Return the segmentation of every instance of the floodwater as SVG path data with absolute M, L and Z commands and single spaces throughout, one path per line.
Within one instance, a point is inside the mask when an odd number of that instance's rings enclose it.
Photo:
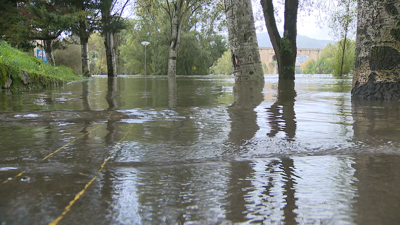
M 277 76 L 267 74 L 264 87 L 258 88 L 234 87 L 234 78 L 229 76 L 179 76 L 177 92 L 168 90 L 167 78 L 156 76 L 123 76 L 113 79 L 96 76 L 85 82 L 68 83 L 62 87 L 38 91 L 0 92 L 0 225 L 49 224 L 370 224 L 398 224 L 400 220 L 400 102 L 352 102 L 350 94 L 351 79 L 336 79 L 328 75 L 297 75 L 295 83 L 278 82 Z

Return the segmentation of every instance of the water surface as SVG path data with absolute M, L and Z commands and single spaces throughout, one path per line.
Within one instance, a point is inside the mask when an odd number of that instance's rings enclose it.
M 95 76 L 88 81 L 67 84 L 62 87 L 18 92 L 0 91 L 0 224 L 47 224 L 60 217 L 75 196 L 79 197 L 58 224 L 338 224 L 397 224 L 400 219 L 400 175 L 400 115 L 398 102 L 370 102 L 350 101 L 351 79 L 337 79 L 327 75 L 297 75 L 295 83 L 279 83 L 277 76 L 267 74 L 262 93 L 239 96 L 234 88 L 234 78 L 229 76 L 178 76 L 178 89 L 175 94 L 168 90 L 167 77 L 153 76 L 121 76 L 112 80 L 102 76 Z

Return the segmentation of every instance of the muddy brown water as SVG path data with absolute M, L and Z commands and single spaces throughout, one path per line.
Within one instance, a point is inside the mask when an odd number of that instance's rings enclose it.
M 87 82 L 78 82 L 40 91 L 0 92 L 0 225 L 47 224 L 54 222 L 61 224 L 398 224 L 400 220 L 400 102 L 350 101 L 351 79 L 336 79 L 329 75 L 296 75 L 295 91 L 278 83 L 278 76 L 268 75 L 262 94 L 248 100 L 234 96 L 234 78 L 227 76 L 178 76 L 178 89 L 175 95 L 168 90 L 167 78 L 156 76 L 123 76 L 110 80 L 103 76 L 95 76 Z M 237 101 L 245 102 L 260 99 L 244 107 L 238 107 Z

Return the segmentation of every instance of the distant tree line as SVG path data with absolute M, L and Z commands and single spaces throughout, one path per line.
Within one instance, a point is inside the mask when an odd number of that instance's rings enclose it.
M 176 0 L 172 1 L 156 0 L 145 1 L 115 0 L 34 0 L 30 1 L 0 1 L 0 36 L 12 45 L 26 51 L 33 48 L 31 40 L 42 40 L 49 64 L 66 64 L 88 76 L 94 73 L 106 73 L 111 77 L 120 74 L 139 74 L 144 72 L 144 48 L 140 43 L 144 40 L 151 41 L 148 47 L 147 72 L 154 74 L 167 74 L 171 65 L 175 68 L 173 74 L 208 74 L 211 66 L 228 48 L 227 38 L 217 33 L 225 28 L 223 8 L 220 1 L 202 0 Z M 130 15 L 128 19 L 121 17 L 125 14 Z M 76 67 L 79 58 L 81 68 Z
M 353 73 L 354 66 L 355 50 L 355 41 L 348 39 L 344 39 L 334 44 L 328 44 L 327 47 L 322 50 L 316 62 L 312 57 L 307 59 L 304 64 L 301 65 L 302 69 L 302 73 L 307 74 L 332 74 L 335 76 L 340 77 L 344 75 L 348 75 Z M 345 51 L 343 55 L 343 46 L 347 46 L 346 47 Z

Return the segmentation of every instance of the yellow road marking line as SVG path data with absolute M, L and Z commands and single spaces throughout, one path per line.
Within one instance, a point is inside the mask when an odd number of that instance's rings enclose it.
M 109 118 L 111 117 L 112 113 L 110 113 L 105 122 L 90 130 L 86 133 L 76 138 L 72 141 L 61 147 L 52 153 L 42 159 L 41 161 L 43 161 L 49 158 L 64 148 L 68 146 L 77 140 L 89 134 L 95 130 L 103 124 L 107 122 L 108 122 Z M 13 178 L 16 178 L 23 175 L 24 172 L 25 174 L 25 171 L 22 172 Z M 4 184 L 9 182 L 9 180 L 5 180 L 7 181 L 4 181 L 0 184 Z
M 24 172 L 25 174 L 25 171 L 22 172 L 18 174 L 19 175 L 14 176 L 14 180 L 15 179 L 23 175 Z M 8 183 L 10 180 L 5 180 L 7 181 L 3 181 L 2 184 Z
M 61 221 L 66 214 L 71 210 L 71 208 L 76 201 L 82 196 L 87 189 L 97 178 L 97 176 L 96 176 L 86 184 L 83 190 L 78 193 L 72 201 L 70 201 L 69 205 L 65 207 L 65 209 L 63 213 L 56 219 L 52 222 L 48 224 L 50 225 L 57 225 L 59 221 Z M 124 136 L 114 147 L 114 148 L 107 159 L 104 161 L 100 168 L 97 172 L 97 174 L 101 172 L 105 166 L 107 162 L 111 159 L 112 153 L 113 155 L 116 149 L 122 142 L 126 137 L 127 135 L 131 130 L 134 124 L 133 123 L 127 132 Z
M 127 132 L 124 136 L 114 147 L 114 148 L 109 155 L 109 156 L 104 162 L 101 166 L 99 170 L 98 169 L 97 173 L 100 173 L 103 169 L 106 164 L 111 158 L 111 157 L 115 152 L 117 148 L 122 142 L 126 137 L 127 135 L 131 130 L 134 124 L 133 123 Z
M 70 142 L 58 149 L 41 160 L 43 161 L 47 159 L 58 152 L 64 148 L 68 146 L 77 140 L 89 134 L 95 130 L 103 124 L 101 124 L 99 125 L 88 132 L 82 135 Z M 112 113 L 110 113 L 110 114 L 106 120 L 105 123 L 108 121 Z
M 66 207 L 64 212 L 63 212 L 61 216 L 60 216 L 55 220 L 52 222 L 48 224 L 50 225 L 54 225 L 58 224 L 58 223 L 70 210 L 72 206 L 84 193 L 89 186 L 94 182 L 97 177 L 96 175 L 90 182 L 85 185 L 84 189 L 77 194 L 72 201 L 70 201 L 68 206 Z

